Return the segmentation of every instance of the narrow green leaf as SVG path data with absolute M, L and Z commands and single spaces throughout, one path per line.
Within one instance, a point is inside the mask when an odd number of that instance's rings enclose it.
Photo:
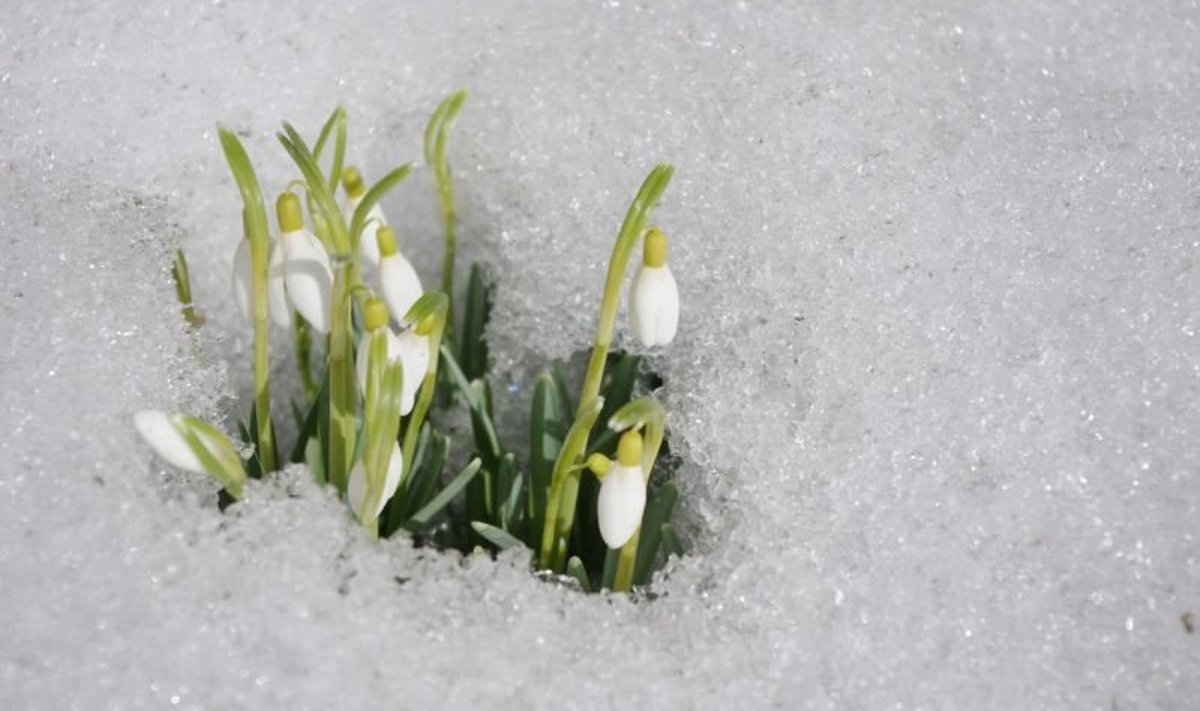
M 328 375 L 326 375 L 321 388 L 318 392 L 301 424 L 289 461 L 295 463 L 305 461 L 309 438 L 319 437 L 319 422 L 322 411 L 327 411 L 328 405 Z
M 488 351 L 485 336 L 486 325 L 490 317 L 491 303 L 490 289 L 487 283 L 480 265 L 476 262 L 471 268 L 468 284 L 467 300 L 463 323 L 463 334 L 459 345 L 462 369 L 466 377 L 471 380 L 481 377 L 487 373 Z
M 301 137 L 289 123 L 284 123 L 284 132 L 277 134 L 278 139 L 301 172 L 308 187 L 309 195 L 314 199 L 324 220 L 334 246 L 335 256 L 344 259 L 352 258 L 345 222 L 335 200 L 328 187 L 317 163 Z
M 518 547 L 525 547 L 523 542 L 502 529 L 480 521 L 472 521 L 471 526 L 473 530 L 489 542 L 496 546 L 498 550 L 502 552 L 511 548 Z
M 648 581 L 650 572 L 662 540 L 662 527 L 669 523 L 678 497 L 678 490 L 673 482 L 667 482 L 653 493 L 644 511 L 633 580 L 635 584 L 642 584 Z
M 449 438 L 435 432 L 430 437 L 429 453 L 425 458 L 420 467 L 414 469 L 414 476 L 406 497 L 409 511 L 416 511 L 428 504 L 434 495 L 441 478 L 441 474 L 446 462 L 450 442 Z
M 480 459 L 474 459 L 447 484 L 429 503 L 424 506 L 405 523 L 404 527 L 412 532 L 416 532 L 426 525 L 460 493 L 479 471 L 481 466 Z
M 258 407 L 252 407 L 248 427 L 239 421 L 238 424 L 240 437 L 254 448 L 254 452 L 248 462 L 248 471 L 250 478 L 261 478 L 266 472 L 262 465 L 263 455 L 268 454 L 260 441 L 260 437 L 264 430 L 268 429 L 271 434 L 265 447 L 274 448 L 276 440 L 274 434 L 275 429 L 272 421 L 268 423 L 269 428 L 261 428 L 258 422 Z M 269 451 L 270 461 L 279 461 L 277 451 Z
M 332 161 L 327 185 L 330 192 L 335 195 L 338 183 L 341 175 L 344 162 L 347 138 L 347 129 L 346 112 L 341 106 L 335 113 L 335 133 L 334 156 Z
M 612 590 L 618 564 L 620 551 L 617 549 L 607 549 L 604 560 L 601 578 L 601 589 Z
M 661 528 L 661 532 L 662 548 L 667 556 L 683 557 L 685 551 L 682 543 L 671 524 L 664 524 Z
M 304 461 L 308 466 L 313 475 L 314 479 L 318 485 L 324 485 L 327 481 L 325 469 L 323 449 L 319 438 L 314 437 L 307 440 L 304 452 Z
M 499 441 L 494 424 L 489 414 L 488 401 L 490 397 L 487 391 L 486 380 L 473 383 L 468 381 L 454 357 L 448 345 L 443 344 L 441 348 L 441 360 L 451 380 L 463 395 L 471 414 L 473 432 L 477 450 L 491 466 L 497 466 L 504 451 Z
M 486 378 L 474 381 L 469 386 L 475 394 L 474 400 L 479 406 L 471 408 L 472 427 L 476 449 L 483 458 L 486 466 L 494 471 L 498 469 L 503 453 L 491 414 L 489 404 L 491 399 L 489 380 Z
M 333 128 L 340 115 L 344 115 L 345 111 L 344 107 L 338 105 L 331 113 L 327 120 L 323 125 L 313 149 L 313 155 L 315 159 L 319 160 L 329 136 L 332 135 Z
M 501 461 L 497 479 L 497 488 L 503 498 L 499 513 L 499 520 L 502 528 L 507 531 L 515 533 L 515 527 L 522 512 L 520 498 L 524 491 L 524 474 L 517 469 L 514 454 L 506 453 Z
M 568 575 L 574 578 L 578 583 L 582 591 L 586 593 L 592 592 L 591 586 L 586 569 L 580 558 L 573 556 L 568 561 L 566 570 Z
M 530 490 L 530 507 L 529 516 L 532 530 L 537 531 L 542 529 L 553 469 L 569 425 L 570 411 L 566 403 L 560 381 L 549 371 L 538 377 L 531 404 L 531 424 L 529 458 Z

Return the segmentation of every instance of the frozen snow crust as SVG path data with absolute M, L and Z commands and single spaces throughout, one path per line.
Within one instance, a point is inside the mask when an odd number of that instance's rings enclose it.
M 346 3 L 307 8 L 278 4 L 10 3 L 0 33 L 0 463 L 0 708 L 571 708 L 1186 708 L 1200 698 L 1200 633 L 1187 633 L 1180 616 L 1200 612 L 1200 343 L 1197 8 L 1183 2 L 993 3 L 806 3 L 792 12 L 744 4 Z M 367 542 L 342 505 L 296 470 L 248 489 L 248 502 L 218 514 L 210 482 L 167 470 L 137 439 L 129 416 L 147 406 L 220 419 L 246 385 L 248 341 L 227 284 L 240 223 L 238 198 L 214 137 L 217 120 L 240 130 L 270 193 L 294 175 L 271 133 L 285 117 L 311 136 L 337 100 L 350 109 L 352 158 L 371 176 L 420 154 L 420 129 L 441 96 L 463 85 L 473 92 L 450 142 L 463 218 L 461 268 L 477 257 L 500 267 L 492 337 L 505 410 L 524 402 L 537 369 L 587 342 L 611 238 L 641 177 L 659 159 L 679 166 L 656 220 L 672 237 L 671 265 L 684 299 L 679 339 L 652 363 L 665 377 L 671 444 L 681 455 L 682 525 L 694 553 L 655 581 L 653 603 L 585 595 L 532 580 L 517 557 L 494 561 Z M 441 254 L 430 177 L 420 173 L 384 203 L 419 271 L 432 277 Z M 178 315 L 168 270 L 174 245 L 186 247 L 206 328 L 191 338 Z

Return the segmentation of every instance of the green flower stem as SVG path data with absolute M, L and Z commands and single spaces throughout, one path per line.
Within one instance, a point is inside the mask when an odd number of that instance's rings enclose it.
M 346 292 L 351 280 L 351 269 L 348 263 L 336 268 L 332 296 L 329 356 L 330 400 L 330 425 L 329 458 L 327 477 L 340 493 L 345 491 L 352 460 L 356 433 L 355 390 L 353 366 L 350 350 L 350 301 Z
M 632 587 L 641 530 L 640 526 L 625 545 L 620 550 L 613 586 L 613 592 L 628 592 Z
M 579 400 L 580 405 L 572 431 L 585 415 L 585 410 L 598 396 L 620 301 L 620 292 L 628 260 L 646 223 L 648 214 L 668 185 L 674 169 L 668 164 L 659 164 L 647 176 L 628 210 L 617 237 L 610 260 L 594 342 Z M 569 470 L 580 461 L 586 449 L 587 426 L 581 437 L 565 441 L 556 461 L 541 549 L 541 565 L 561 573 L 556 559 L 562 558 L 565 566 L 565 555 L 552 555 L 555 541 L 569 539 L 574 520 L 578 491 L 578 469 L 573 476 L 573 485 L 567 482 Z M 556 512 L 556 516 L 550 516 L 550 509 Z
M 603 399 L 597 396 L 581 407 L 565 438 L 552 474 L 550 491 L 547 501 L 539 559 L 539 567 L 555 570 L 554 563 L 559 558 L 565 558 L 565 550 L 555 544 L 563 530 L 569 535 L 574 516 L 574 502 L 577 495 L 580 470 L 577 465 L 580 454 L 585 447 L 587 437 L 603 406 Z M 571 506 L 569 512 L 561 504 L 568 499 L 563 493 L 569 489 L 572 493 L 569 498 Z M 569 450 L 577 453 L 569 458 L 562 455 Z
M 415 325 L 428 316 L 433 316 L 434 324 L 429 336 L 430 344 L 430 362 L 415 404 L 406 427 L 402 448 L 403 466 L 401 476 L 401 484 L 397 490 L 397 496 L 402 496 L 405 489 L 403 482 L 409 475 L 417 447 L 417 441 L 435 393 L 441 344 L 446 326 L 449 307 L 449 299 L 446 295 L 434 292 L 425 294 L 413 305 L 405 316 L 406 321 Z M 401 506 L 397 505 L 396 510 L 402 510 Z
M 445 98 L 435 111 L 426 127 L 424 146 L 426 162 L 433 170 L 445 231 L 445 247 L 442 272 L 441 291 L 452 301 L 447 313 L 447 328 L 448 340 L 454 342 L 454 316 L 452 304 L 455 260 L 456 256 L 456 214 L 449 166 L 445 156 L 448 128 L 461 109 L 466 97 L 466 90 L 460 90 Z
M 243 216 L 246 238 L 250 239 L 253 283 L 255 401 L 255 413 L 257 425 L 258 456 L 263 473 L 276 470 L 274 437 L 270 409 L 268 343 L 268 323 L 267 288 L 269 253 L 269 229 L 260 187 L 249 158 L 235 134 L 221 126 L 218 132 L 224 153 L 242 195 L 244 206 Z

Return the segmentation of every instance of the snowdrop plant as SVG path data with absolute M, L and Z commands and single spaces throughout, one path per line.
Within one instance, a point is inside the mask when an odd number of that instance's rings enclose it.
M 678 494 L 667 473 L 653 474 L 664 442 L 665 413 L 650 393 L 657 384 L 638 355 L 611 351 L 626 265 L 640 241 L 643 255 L 629 291 L 630 332 L 645 348 L 666 346 L 676 333 L 679 311 L 678 291 L 666 262 L 667 237 L 646 222 L 673 174 L 671 166 L 658 165 L 644 181 L 617 235 L 603 291 L 599 320 L 576 406 L 570 405 L 561 364 L 541 375 L 532 393 L 529 456 L 523 464 L 501 441 L 494 420 L 486 336 L 493 287 L 480 264 L 470 269 L 460 331 L 455 329 L 453 304 L 457 219 L 447 145 L 449 127 L 463 106 L 466 94 L 457 91 L 439 105 L 425 131 L 425 158 L 441 209 L 443 254 L 440 291 L 426 292 L 378 202 L 410 174 L 411 166 L 399 166 L 368 187 L 357 167 L 345 165 L 348 120 L 340 107 L 328 118 L 312 147 L 286 122 L 277 138 L 300 172 L 276 198 L 274 239 L 257 175 L 237 135 L 222 128 L 219 139 L 242 198 L 242 233 L 235 250 L 231 282 L 235 303 L 253 330 L 254 404 L 247 424 L 239 424 L 248 459 L 215 427 L 190 416 L 148 410 L 135 415 L 134 426 L 154 451 L 172 466 L 210 476 L 222 486 L 226 502 L 244 498 L 246 479 L 264 476 L 289 463 L 304 463 L 318 482 L 336 488 L 353 516 L 373 536 L 384 538 L 402 532 L 418 541 L 463 550 L 526 548 L 536 569 L 573 578 L 582 588 L 624 591 L 647 581 L 657 558 L 683 552 L 669 521 Z M 269 353 L 273 326 L 290 330 L 306 392 L 293 406 L 298 434 L 284 458 L 277 448 L 268 375 Z M 472 437 L 470 456 L 455 455 L 446 427 L 456 396 L 470 414 Z M 174 274 L 186 318 L 197 329 L 203 322 L 192 306 L 185 259 L 179 252 Z M 314 335 L 322 346 L 316 380 L 311 372 Z M 453 476 L 444 471 L 452 458 L 469 462 Z

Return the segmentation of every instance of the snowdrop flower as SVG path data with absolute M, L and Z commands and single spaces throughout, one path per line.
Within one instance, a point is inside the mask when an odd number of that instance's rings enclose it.
M 161 457 L 173 466 L 196 473 L 210 475 L 223 485 L 230 495 L 237 499 L 241 497 L 246 476 L 240 456 L 231 443 L 219 430 L 195 418 L 184 415 L 147 410 L 136 413 L 134 417 L 134 425 L 146 443 Z
M 359 243 L 360 258 L 365 269 L 372 272 L 380 266 L 380 252 L 377 236 L 378 229 L 388 223 L 380 206 L 376 203 L 367 214 L 367 222 L 361 233 Z M 346 223 L 350 223 L 354 212 L 360 203 L 366 192 L 365 184 L 359 171 L 353 167 L 347 167 L 343 172 L 343 185 L 347 194 Z M 397 312 L 397 318 L 402 317 L 404 312 Z
M 289 328 L 291 324 L 291 308 L 287 301 L 283 278 L 284 257 L 283 252 L 278 242 L 273 242 L 270 247 L 268 271 L 268 312 L 271 319 L 275 324 L 283 328 Z M 232 277 L 232 286 L 236 302 L 244 318 L 251 324 L 254 320 L 253 306 L 254 296 L 251 246 L 247 231 L 247 237 L 241 240 L 235 253 Z
M 196 455 L 181 433 L 179 428 L 183 426 L 178 415 L 172 416 L 160 411 L 141 411 L 134 415 L 134 425 L 142 437 L 159 456 L 173 466 L 196 473 L 205 473 L 205 469 Z
M 618 458 L 616 464 L 593 457 L 589 458 L 588 466 L 602 480 L 597 505 L 598 524 L 605 544 L 612 549 L 618 549 L 624 546 L 640 527 L 646 502 L 646 478 L 642 465 L 642 437 L 637 431 L 629 430 L 622 435 L 618 445 Z
M 382 331 L 387 339 L 387 362 L 399 359 L 402 369 L 401 415 L 409 415 L 415 403 L 415 397 L 428 371 L 430 359 L 430 344 L 429 335 L 432 329 L 432 319 L 425 319 L 415 327 L 406 330 L 398 336 L 388 327 L 388 308 L 378 300 L 370 300 L 364 310 L 364 323 L 366 331 L 356 357 L 356 377 L 361 393 L 366 391 L 369 355 L 368 336 Z
M 379 263 L 378 276 L 383 297 L 391 313 L 401 319 L 424 292 L 419 277 L 411 264 L 398 250 L 394 232 L 391 227 L 385 226 L 379 228 L 376 234 L 380 259 Z
M 679 312 L 679 298 L 676 283 L 666 262 L 667 254 L 667 237 L 657 229 L 651 229 L 645 236 L 643 254 L 643 264 L 636 273 L 630 288 L 629 301 L 631 323 L 634 333 L 645 347 L 668 344 L 674 337 L 677 329 Z
M 395 493 L 400 483 L 403 466 L 402 452 L 398 443 L 393 443 L 393 448 L 387 467 L 384 488 L 372 517 L 375 518 L 379 516 L 387 502 Z M 361 457 L 351 470 L 347 486 L 347 499 L 356 517 L 363 519 L 363 507 L 367 493 L 366 471 Z
M 288 302 L 319 333 L 327 333 L 330 327 L 333 274 L 328 255 L 319 239 L 305 228 L 299 199 L 292 192 L 288 191 L 281 194 L 277 202 L 277 215 L 281 232 L 279 241 L 282 246 L 283 262 L 283 280 Z

